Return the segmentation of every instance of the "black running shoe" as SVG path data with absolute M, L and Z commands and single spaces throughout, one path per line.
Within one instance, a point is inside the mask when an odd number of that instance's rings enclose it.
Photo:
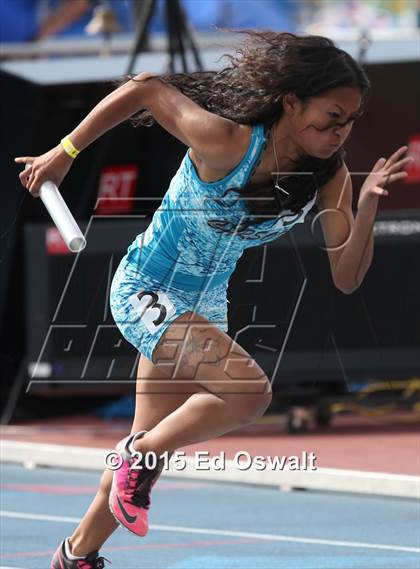
M 65 551 L 65 541 L 64 539 L 56 551 L 51 562 L 50 569 L 104 569 L 106 561 L 110 562 L 106 559 L 98 556 L 99 551 L 94 551 L 84 558 L 75 560 L 69 560 Z

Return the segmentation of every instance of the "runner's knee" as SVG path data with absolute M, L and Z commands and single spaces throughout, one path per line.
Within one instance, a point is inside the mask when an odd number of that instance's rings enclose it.
M 245 425 L 253 423 L 266 412 L 272 400 L 272 395 L 271 386 L 268 380 L 266 381 L 262 381 L 258 388 L 242 394 L 231 394 L 230 397 L 231 401 L 230 402 L 232 408 L 238 419 L 238 424 Z

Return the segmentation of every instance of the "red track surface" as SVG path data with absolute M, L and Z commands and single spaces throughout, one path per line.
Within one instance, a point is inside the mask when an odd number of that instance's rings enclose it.
M 375 419 L 351 415 L 335 416 L 329 429 L 312 428 L 309 432 L 299 435 L 290 435 L 284 432 L 282 416 L 267 415 L 260 422 L 214 439 L 184 448 L 187 455 L 193 454 L 196 450 L 207 451 L 212 455 L 224 451 L 227 458 L 232 458 L 237 451 L 246 451 L 252 455 L 273 456 L 300 456 L 303 451 L 314 452 L 317 457 L 316 464 L 318 468 L 333 468 L 414 475 L 420 475 L 420 434 L 415 415 L 406 413 L 401 413 Z M 2 439 L 78 446 L 112 448 L 118 440 L 130 431 L 130 422 L 118 420 L 105 420 L 90 416 L 75 416 L 63 418 L 16 424 L 1 427 Z

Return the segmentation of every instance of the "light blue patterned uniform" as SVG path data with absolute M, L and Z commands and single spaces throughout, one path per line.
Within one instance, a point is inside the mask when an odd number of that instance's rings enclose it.
M 285 211 L 277 219 L 269 219 L 255 226 L 244 229 L 241 225 L 250 216 L 245 201 L 234 191 L 221 198 L 227 189 L 245 186 L 260 159 L 267 142 L 267 133 L 262 125 L 254 126 L 247 153 L 235 169 L 220 181 L 208 183 L 201 181 L 187 152 L 147 230 L 137 236 L 121 261 L 112 281 L 110 303 L 113 317 L 123 336 L 153 363 L 153 352 L 160 338 L 171 322 L 185 312 L 193 310 L 227 332 L 227 290 L 229 278 L 245 249 L 272 241 L 290 229 L 294 224 L 303 222 L 307 213 L 315 203 L 316 195 L 296 214 Z

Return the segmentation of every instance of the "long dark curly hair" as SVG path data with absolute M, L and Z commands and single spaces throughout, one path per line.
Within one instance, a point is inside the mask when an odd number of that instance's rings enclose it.
M 304 103 L 309 99 L 336 87 L 355 87 L 360 90 L 362 100 L 359 115 L 363 113 L 370 91 L 370 83 L 363 69 L 349 54 L 335 46 L 334 42 L 328 38 L 315 35 L 307 36 L 269 31 L 239 30 L 246 36 L 234 55 L 226 54 L 222 57 L 228 57 L 231 64 L 219 71 L 201 71 L 189 73 L 164 74 L 159 76 L 161 80 L 175 87 L 203 108 L 238 123 L 252 126 L 260 124 L 265 125 L 267 136 L 270 128 L 283 116 L 282 97 L 287 93 L 293 93 Z M 236 191 L 245 202 L 250 213 L 242 229 L 274 217 L 285 211 L 296 213 L 314 196 L 316 191 L 328 182 L 343 163 L 345 150 L 341 148 L 326 160 L 307 155 L 301 156 L 295 163 L 295 171 L 301 174 L 282 177 L 281 185 L 290 195 L 286 197 L 274 188 L 273 182 L 255 183 L 248 182 L 241 188 L 229 188 L 226 192 Z M 154 123 L 151 113 L 144 108 L 130 119 L 135 126 L 149 126 Z

